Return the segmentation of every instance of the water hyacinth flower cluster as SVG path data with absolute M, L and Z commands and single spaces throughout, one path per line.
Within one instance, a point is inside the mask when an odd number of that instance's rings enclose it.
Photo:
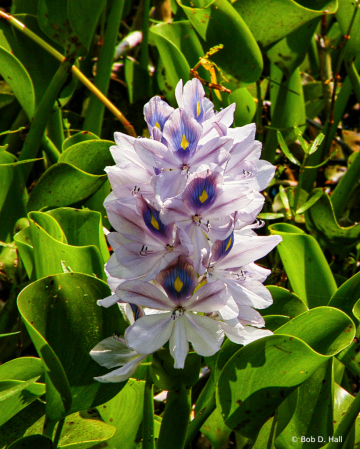
M 117 165 L 106 168 L 113 191 L 104 202 L 109 220 L 115 230 L 108 235 L 108 240 L 114 251 L 106 266 L 113 295 L 97 302 L 100 306 L 109 307 L 118 303 L 131 322 L 123 337 L 112 336 L 99 343 L 90 354 L 100 365 L 116 370 L 96 379 L 102 382 L 120 382 L 130 377 L 145 358 L 159 349 L 168 342 L 175 368 L 183 368 L 190 345 L 201 356 L 211 356 L 219 350 L 225 336 L 235 343 L 244 345 L 272 333 L 264 328 L 264 321 L 257 309 L 263 309 L 272 304 L 271 294 L 262 284 L 271 272 L 253 263 L 273 249 L 282 240 L 278 235 L 258 236 L 253 230 L 261 225 L 256 219 L 265 200 L 261 193 L 272 179 L 275 169 L 270 163 L 261 160 L 261 143 L 255 140 L 255 124 L 232 129 L 235 103 L 216 113 L 199 80 L 193 79 L 184 85 L 181 80 L 176 87 L 177 110 L 171 107 L 159 97 L 154 97 L 145 105 L 144 114 L 148 126 L 150 138 L 134 138 L 121 133 L 115 133 L 116 145 L 110 150 Z

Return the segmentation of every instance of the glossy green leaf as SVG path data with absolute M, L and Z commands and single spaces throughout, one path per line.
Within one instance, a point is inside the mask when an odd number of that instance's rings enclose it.
M 127 326 L 119 310 L 107 309 L 97 306 L 96 301 L 110 295 L 110 290 L 104 282 L 89 276 L 78 273 L 67 273 L 59 275 L 50 276 L 33 283 L 22 291 L 18 299 L 18 306 L 31 336 L 33 330 L 39 333 L 46 340 L 58 357 L 68 378 L 73 398 L 70 413 L 99 405 L 112 398 L 125 384 L 103 384 L 92 379 L 109 371 L 101 367 L 91 359 L 89 352 L 96 344 L 116 332 L 122 334 Z M 38 342 L 33 340 L 37 350 L 44 361 Z
M 0 377 L 2 380 L 7 379 L 26 381 L 33 378 L 41 376 L 43 373 L 43 367 L 41 363 L 41 359 L 33 357 L 21 357 L 12 360 L 0 366 Z
M 292 74 L 296 68 L 300 66 L 304 59 L 311 43 L 311 39 L 318 24 L 321 17 L 317 17 L 304 24 L 292 32 L 275 44 L 267 51 L 267 55 L 271 62 L 276 65 L 288 76 Z
M 262 213 L 258 214 L 258 216 L 259 219 L 268 220 L 273 220 L 277 219 L 282 218 L 285 216 L 283 213 Z
M 58 222 L 51 215 L 41 212 L 36 212 L 34 211 L 29 214 L 30 225 L 31 224 L 31 220 L 36 223 L 48 234 L 56 240 L 63 243 L 68 243 L 64 232 Z M 31 230 L 31 225 L 30 228 Z
M 264 316 L 265 324 L 265 328 L 273 332 L 288 322 L 290 319 L 289 317 L 281 315 L 270 315 L 268 316 Z
M 106 175 L 98 176 L 86 173 L 67 163 L 58 163 L 50 167 L 41 177 L 32 191 L 29 199 L 28 206 L 28 211 L 39 210 L 45 207 L 53 208 L 70 205 L 84 200 L 97 191 L 107 179 Z
M 260 310 L 263 316 L 280 315 L 287 316 L 293 318 L 307 311 L 308 309 L 302 300 L 296 295 L 288 290 L 281 287 L 275 286 L 267 286 L 267 288 L 270 292 L 272 296 L 273 300 L 273 304 L 269 307 L 265 309 Z
M 277 147 L 277 138 L 275 129 L 280 130 L 286 143 L 288 144 L 297 140 L 297 137 L 294 131 L 294 126 L 300 126 L 306 124 L 305 106 L 303 93 L 302 82 L 299 69 L 294 70 L 290 77 L 283 79 L 283 72 L 275 65 L 271 64 L 270 78 L 275 82 L 270 82 L 271 117 L 271 128 L 268 132 L 263 151 L 262 157 L 266 160 L 273 162 L 275 157 L 275 151 Z
M 358 224 L 345 228 L 340 226 L 337 222 L 331 200 L 327 194 L 320 189 L 316 189 L 311 193 L 312 197 L 321 193 L 321 197 L 317 202 L 316 207 L 309 209 L 306 213 L 306 225 L 310 233 L 314 235 L 321 245 L 323 247 L 329 249 L 332 253 L 345 257 L 354 246 L 359 242 L 360 234 L 360 225 Z
M 31 236 L 30 225 L 19 232 L 14 236 L 14 240 L 16 244 L 18 252 L 24 266 L 29 279 L 33 279 L 34 267 L 34 262 L 33 245 L 31 240 Z
M 33 435 L 22 438 L 16 441 L 9 446 L 9 449 L 52 449 L 53 445 L 51 439 L 47 438 L 46 436 L 39 434 L 35 434 L 37 435 Z
M 288 35 L 301 26 L 315 18 L 322 16 L 325 10 L 327 14 L 332 14 L 336 12 L 338 5 L 337 0 L 322 0 L 315 2 L 306 0 L 300 1 L 274 0 L 254 0 L 250 2 L 246 0 L 234 0 L 233 5 L 246 23 L 261 46 L 265 48 Z
M 68 208 L 59 208 L 48 211 L 46 214 L 54 218 L 60 226 L 64 233 L 68 244 L 75 246 L 84 246 L 93 245 L 97 247 L 101 253 L 104 264 L 108 260 L 110 256 L 103 230 L 101 217 L 100 213 L 92 210 L 83 210 Z
M 68 271 L 86 273 L 84 274 L 94 275 L 100 278 L 107 279 L 103 267 L 103 260 L 99 249 L 93 245 L 85 246 L 74 246 L 68 245 L 57 240 L 52 237 L 36 222 L 36 217 L 31 213 L 29 214 L 31 239 L 34 250 L 34 256 L 35 274 L 37 279 L 50 275 L 63 273 Z M 51 251 L 47 250 L 51 247 Z
M 301 314 L 277 330 L 275 335 L 257 340 L 237 351 L 224 367 L 219 378 L 217 388 L 217 403 L 220 408 L 226 424 L 248 438 L 254 438 L 262 426 L 271 416 L 276 409 L 295 389 L 309 378 L 324 362 L 350 344 L 354 335 L 354 325 L 347 315 L 336 309 L 323 307 Z
M 297 208 L 296 214 L 301 214 L 308 210 L 311 207 L 322 197 L 322 192 L 323 191 L 319 190 L 307 201 L 298 209 Z
M 281 404 L 278 410 L 277 437 L 275 441 L 276 447 L 278 449 L 315 448 L 322 447 L 321 438 L 326 441 L 333 436 L 333 393 L 332 358 L 326 363 L 325 363 L 306 381 Z M 293 441 L 292 437 L 297 435 L 306 437 L 310 442 Z M 311 436 L 316 440 L 311 442 Z
M 309 377 L 327 360 L 326 356 L 316 353 L 306 343 L 295 337 L 274 335 L 256 341 L 240 349 L 227 363 L 221 373 L 217 388 L 217 403 L 226 424 L 234 430 L 249 438 L 255 438 L 262 426 L 271 416 L 284 399 Z
M 266 447 L 270 438 L 271 438 L 273 427 L 273 418 L 270 418 L 262 427 L 258 435 L 257 436 L 252 449 L 262 449 Z
M 250 93 L 246 88 L 241 88 L 233 91 L 228 97 L 228 104 L 236 103 L 236 107 L 234 117 L 234 126 L 238 127 L 243 126 L 252 122 L 256 111 L 256 105 L 254 99 Z
M 76 143 L 67 148 L 61 155 L 59 159 L 59 163 L 67 163 L 87 173 L 94 175 L 103 175 L 106 166 L 111 166 L 115 164 L 110 152 L 110 146 L 114 145 L 114 142 L 103 140 L 87 140 L 82 142 Z
M 158 83 L 164 94 L 170 103 L 174 105 L 176 104 L 175 97 L 175 88 L 181 78 L 184 83 L 189 80 L 190 74 L 190 66 L 180 48 L 171 40 L 167 36 L 167 29 L 163 29 L 164 25 L 161 24 L 150 28 L 150 36 L 151 40 L 156 46 L 159 52 L 162 63 L 162 65 L 158 67 Z
M 35 106 L 35 96 L 33 83 L 28 73 L 25 68 L 17 58 L 4 48 L 0 46 L 0 73 L 4 79 L 10 86 L 15 96 L 26 113 L 29 119 L 33 117 Z
M 360 273 L 357 273 L 340 286 L 331 298 L 328 305 L 339 309 L 343 311 L 349 315 L 353 320 L 354 316 L 360 322 L 359 316 L 356 312 L 355 316 L 352 311 L 357 302 L 360 297 Z
M 337 289 L 336 283 L 330 268 L 320 247 L 316 240 L 295 226 L 287 224 L 276 224 L 269 226 L 270 233 L 282 236 L 283 240 L 277 247 L 285 269 L 293 290 L 304 302 L 310 308 L 320 306 L 326 304 Z
M 88 131 L 81 131 L 68 138 L 64 140 L 62 147 L 62 152 L 63 152 L 75 144 L 89 140 L 99 140 L 99 137 L 92 133 Z
M 89 50 L 98 21 L 103 10 L 106 5 L 106 0 L 67 0 L 67 7 L 68 17 L 72 28 L 77 36 L 84 45 L 87 50 Z
M 341 32 L 344 35 L 348 35 L 349 31 L 349 27 L 351 22 L 357 5 L 350 0 L 341 0 L 336 14 L 336 18 L 340 26 Z M 346 43 L 345 54 L 345 59 L 350 60 L 354 59 L 359 53 L 360 39 L 359 32 L 360 34 L 360 16 L 358 11 L 356 17 L 351 29 L 350 34 L 350 40 Z
M 137 435 L 143 419 L 143 408 L 145 381 L 139 381 L 130 379 L 120 393 L 110 400 L 97 408 L 103 420 L 107 423 L 116 427 L 117 431 L 113 437 L 107 442 L 109 449 L 115 449 L 122 447 L 129 449 L 135 449 L 137 445 Z
M 299 166 L 301 165 L 299 161 L 292 155 L 288 147 L 287 146 L 285 141 L 280 131 L 278 129 L 277 131 L 277 138 L 281 149 L 287 158 L 293 163 Z
M 263 66 L 262 56 L 259 48 L 251 32 L 241 16 L 227 0 L 216 0 L 204 2 L 200 0 L 194 1 L 185 1 L 179 4 L 185 12 L 190 22 L 196 31 L 205 42 L 207 52 L 214 46 L 221 44 L 224 46 L 222 50 L 211 56 L 211 60 L 224 70 L 242 82 L 242 87 L 251 84 L 259 79 Z M 234 41 L 241 48 L 241 52 L 234 56 Z
M 35 382 L 39 379 L 39 375 L 26 381 L 14 380 L 8 380 L 0 381 L 0 427 L 36 399 L 45 394 L 45 384 Z

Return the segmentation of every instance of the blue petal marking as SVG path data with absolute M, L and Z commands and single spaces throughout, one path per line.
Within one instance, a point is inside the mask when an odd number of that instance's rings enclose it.
M 167 273 L 164 277 L 161 284 L 164 289 L 168 295 L 170 299 L 179 302 L 184 299 L 190 297 L 195 287 L 193 280 L 187 271 L 180 264 L 180 258 L 179 262 L 173 267 L 169 269 Z M 182 283 L 180 291 L 178 285 Z M 176 280 L 179 278 L 180 282 Z
M 143 218 L 146 225 L 149 230 L 156 236 L 160 235 L 165 236 L 167 236 L 167 229 L 168 227 L 161 222 L 160 217 L 160 212 L 155 209 L 148 204 L 146 204 L 146 208 L 143 213 Z
M 211 175 L 204 178 L 196 178 L 191 181 L 187 187 L 188 193 L 186 201 L 197 211 L 207 210 L 214 202 L 217 196 L 217 191 L 215 183 L 212 180 L 213 177 Z M 201 199 L 206 198 L 205 201 Z M 204 193 L 205 190 L 206 196 Z
M 222 241 L 220 240 L 215 241 L 212 247 L 212 249 L 211 262 L 215 262 L 220 260 L 224 258 L 231 250 L 233 246 L 234 242 L 234 233 L 232 233 L 228 238 Z

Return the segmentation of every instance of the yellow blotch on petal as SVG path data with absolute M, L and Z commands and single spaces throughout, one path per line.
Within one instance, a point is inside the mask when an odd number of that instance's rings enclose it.
M 232 241 L 231 236 L 229 240 L 229 241 L 225 249 L 225 253 L 229 248 L 230 246 Z
M 178 276 L 175 281 L 174 284 L 175 290 L 178 292 L 180 292 L 183 286 L 183 283 L 179 277 L 180 276 Z
M 199 198 L 201 202 L 201 203 L 205 202 L 208 197 L 208 195 L 206 191 L 204 190 L 206 189 L 204 189 L 201 195 L 200 197 L 199 195 Z
M 186 138 L 184 134 L 183 135 L 181 143 L 181 147 L 185 150 L 188 147 L 189 143 Z
M 160 131 L 161 129 L 161 127 L 159 123 L 157 121 L 155 124 L 155 128 L 156 126 Z
M 151 215 L 151 224 L 155 229 L 159 230 L 159 224 L 156 219 L 155 219 L 153 215 Z
M 200 103 L 198 101 L 197 103 L 197 117 L 200 115 L 201 111 Z

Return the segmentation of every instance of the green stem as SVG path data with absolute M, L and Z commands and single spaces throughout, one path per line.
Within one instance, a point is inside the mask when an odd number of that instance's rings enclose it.
M 95 86 L 100 92 L 106 96 L 108 91 L 111 75 L 114 56 L 114 49 L 115 47 L 122 15 L 124 0 L 113 0 L 112 3 L 110 12 L 107 19 L 107 24 L 104 36 L 104 39 L 97 65 L 97 74 L 94 82 Z M 100 137 L 105 107 L 103 103 L 93 94 L 91 94 L 88 108 L 83 128 L 84 130 L 92 132 Z
M 64 133 L 62 117 L 62 111 L 58 106 L 54 106 L 53 110 L 49 118 L 47 125 L 47 129 L 48 135 L 50 139 L 59 151 L 61 152 L 62 144 L 64 140 Z
M 26 139 L 20 154 L 19 159 L 21 161 L 35 158 L 38 152 L 42 138 L 44 134 L 48 119 L 52 111 L 55 102 L 58 97 L 60 91 L 68 76 L 68 73 L 73 63 L 67 59 L 63 64 L 61 64 L 50 83 L 35 113 L 35 115 L 30 127 L 29 133 Z M 26 164 L 23 168 L 24 179 L 26 182 L 31 170 L 32 164 Z M 58 151 L 57 160 L 60 155 Z
M 348 199 L 355 186 L 360 182 L 360 158 L 358 154 L 354 159 L 352 163 L 348 168 L 345 174 L 340 180 L 333 193 L 331 197 L 332 202 L 336 218 L 339 218 L 344 207 L 347 203 L 347 199 Z
M 185 448 L 187 448 L 191 443 L 202 426 L 208 418 L 213 412 L 215 410 L 216 406 L 215 393 L 210 400 L 206 405 L 195 417 L 191 422 L 188 427 L 185 443 Z
M 147 71 L 148 70 L 149 54 L 148 44 L 149 28 L 149 16 L 150 4 L 150 0 L 144 0 L 144 4 L 142 31 L 142 40 L 140 58 L 140 67 Z
M 63 427 L 65 420 L 65 418 L 63 418 L 63 419 L 59 421 L 56 431 L 53 444 L 54 449 L 58 448 L 59 447 L 59 443 L 61 436 L 61 432 L 62 434 Z
M 4 145 L 9 144 L 8 151 L 14 155 L 17 155 L 21 148 L 23 144 L 23 140 L 20 138 L 19 133 L 9 133 L 4 140 Z M 13 123 L 10 129 L 11 131 L 16 130 L 23 126 L 28 125 L 29 120 L 25 112 L 22 108 L 16 119 Z
M 294 214 L 296 215 L 297 208 L 301 190 L 302 184 L 303 181 L 305 168 L 304 168 L 307 164 L 309 158 L 309 154 L 305 154 L 304 157 L 303 161 L 300 167 L 299 172 L 298 183 L 295 190 L 294 207 Z M 295 216 L 292 218 L 295 219 Z
M 44 151 L 52 164 L 53 164 L 57 163 L 60 155 L 59 151 L 52 141 L 44 134 L 42 137 L 41 143 L 41 147 Z
M 151 366 L 148 366 L 147 369 L 146 381 L 144 394 L 143 415 L 142 429 L 143 435 L 143 442 L 142 449 L 155 449 L 154 436 L 154 414 L 153 391 L 153 385 L 151 377 Z
M 190 403 L 190 389 L 188 389 L 184 386 L 181 386 L 179 390 L 170 390 L 167 397 L 166 406 L 161 426 L 157 447 L 157 449 L 183 449 L 187 432 L 189 420 L 191 404 Z
M 334 435 L 334 439 L 344 440 L 343 442 L 339 441 L 340 442 L 331 442 L 327 445 L 327 449 L 340 449 L 342 448 L 347 437 L 351 429 L 354 424 L 357 417 L 360 411 L 360 394 L 358 394 L 352 403 L 343 417 L 336 430 Z

